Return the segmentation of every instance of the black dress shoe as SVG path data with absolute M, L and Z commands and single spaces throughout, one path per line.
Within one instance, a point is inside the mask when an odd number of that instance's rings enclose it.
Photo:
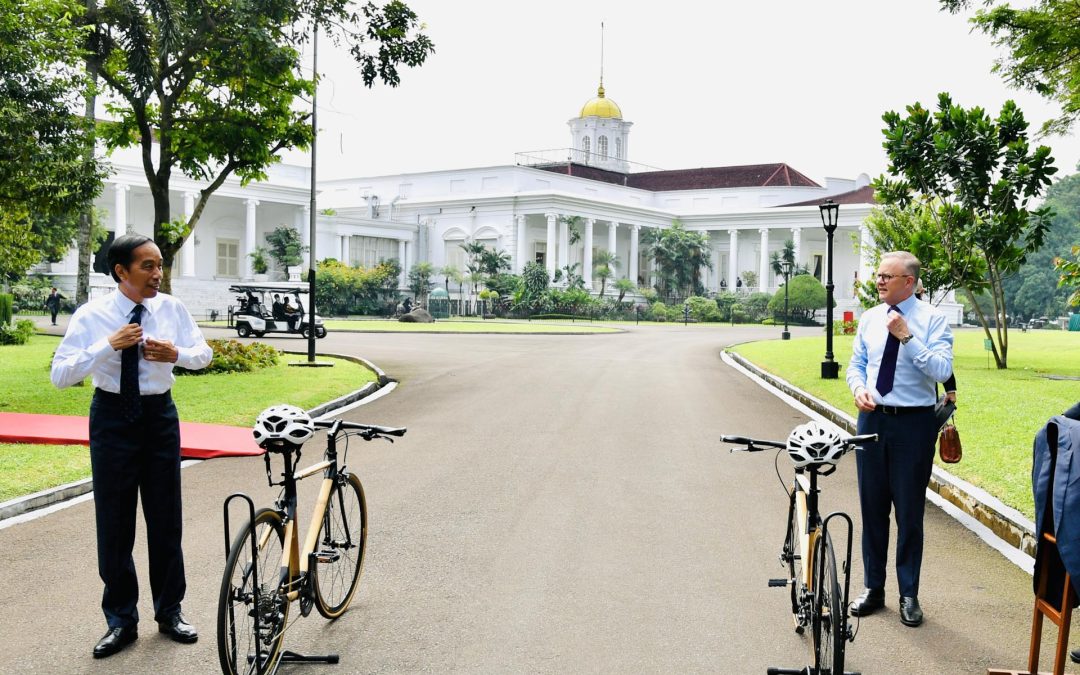
M 1075 663 L 1080 663 L 1080 649 L 1075 649 L 1070 652 L 1070 659 Z
M 159 632 L 167 634 L 173 640 L 177 642 L 188 644 L 196 642 L 198 638 L 198 634 L 195 628 L 186 621 L 182 614 L 178 613 L 169 618 L 158 622 L 159 628 Z
M 112 655 L 120 651 L 137 639 L 137 628 L 134 626 L 110 628 L 106 634 L 101 638 L 94 648 L 93 653 L 94 658 L 104 658 Z
M 849 609 L 851 614 L 858 617 L 867 616 L 884 607 L 885 603 L 885 598 L 884 589 L 873 589 L 867 588 L 856 600 L 852 602 Z
M 900 619 L 903 624 L 910 627 L 917 627 L 923 622 L 924 616 L 919 604 L 917 597 L 911 596 L 900 596 Z

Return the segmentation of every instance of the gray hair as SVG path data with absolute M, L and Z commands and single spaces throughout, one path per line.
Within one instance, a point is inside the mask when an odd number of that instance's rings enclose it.
M 881 256 L 882 260 L 887 259 L 893 259 L 898 261 L 904 265 L 905 269 L 905 273 L 912 276 L 916 282 L 918 282 L 920 273 L 921 263 L 914 255 L 906 251 L 895 251 L 886 253 Z

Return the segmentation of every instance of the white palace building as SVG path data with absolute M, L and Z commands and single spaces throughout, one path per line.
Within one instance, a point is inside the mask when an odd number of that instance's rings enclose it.
M 783 250 L 786 240 L 794 241 L 796 260 L 825 282 L 827 246 L 818 205 L 828 198 L 841 205 L 832 253 L 837 313 L 861 310 L 854 296 L 855 280 L 870 278 L 870 258 L 859 244 L 870 240 L 864 221 L 873 206 L 873 192 L 865 173 L 852 180 L 827 178 L 823 186 L 784 163 L 672 170 L 646 168 L 629 161 L 630 126 L 602 86 L 570 122 L 570 149 L 517 154 L 516 164 L 321 181 L 319 185 L 316 256 L 336 258 L 353 265 L 372 266 L 382 259 L 397 258 L 406 271 L 419 261 L 430 261 L 437 270 L 450 264 L 464 270 L 463 242 L 475 240 L 509 253 L 516 274 L 529 260 L 543 263 L 550 272 L 576 262 L 587 286 L 599 293 L 599 282 L 592 278 L 595 251 L 610 250 L 621 261 L 615 274 L 651 286 L 654 266 L 640 244 L 643 228 L 669 228 L 675 220 L 709 237 L 713 269 L 703 274 L 708 290 L 735 289 L 744 272 L 754 271 L 761 291 L 775 292 L 782 281 L 771 271 L 770 254 Z M 197 316 L 224 310 L 230 301 L 227 285 L 254 277 L 248 252 L 265 244 L 265 236 L 280 225 L 295 227 L 309 244 L 309 168 L 282 164 L 269 169 L 269 180 L 244 186 L 232 178 L 214 193 L 173 268 L 173 290 Z M 111 237 L 131 231 L 152 235 L 152 204 L 135 148 L 112 156 L 114 171 L 97 203 Z M 174 173 L 171 187 L 174 218 L 192 214 L 199 183 Z M 77 260 L 73 251 L 64 261 L 37 269 L 68 289 L 73 289 Z M 94 261 L 93 287 L 97 293 L 112 286 L 101 254 Z M 580 216 L 581 240 L 571 247 L 565 217 Z M 961 307 L 953 302 L 940 305 L 959 324 Z M 284 270 L 272 270 L 275 278 L 284 278 Z

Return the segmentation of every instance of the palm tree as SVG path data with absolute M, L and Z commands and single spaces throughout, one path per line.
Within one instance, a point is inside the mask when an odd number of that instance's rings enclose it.
M 444 281 L 445 289 L 449 296 L 449 284 L 451 280 L 455 280 L 457 276 L 461 275 L 460 269 L 453 265 L 448 265 L 441 268 L 438 272 L 440 275 L 444 276 Z
M 601 281 L 601 289 L 599 297 L 603 298 L 605 293 L 607 280 L 614 275 L 614 270 L 620 266 L 621 262 L 615 254 L 607 250 L 600 250 L 594 256 L 593 263 L 596 275 Z
M 619 293 L 617 300 L 618 303 L 622 303 L 626 293 L 635 290 L 636 286 L 635 282 L 633 280 L 626 278 L 619 278 L 614 283 L 614 287 Z
M 712 269 L 712 263 L 709 256 L 708 237 L 706 233 L 686 230 L 683 224 L 676 220 L 670 228 L 647 229 L 641 238 L 647 254 L 655 260 L 659 269 L 659 280 L 657 284 L 657 290 L 662 296 L 669 297 L 676 292 L 684 294 L 688 297 L 701 289 L 701 268 Z

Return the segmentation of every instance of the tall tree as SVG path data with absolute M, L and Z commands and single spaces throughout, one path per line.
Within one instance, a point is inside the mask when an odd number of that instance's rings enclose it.
M 964 289 L 970 297 L 985 289 L 993 300 L 993 317 L 979 310 L 977 316 L 991 345 L 997 368 L 1007 368 L 1008 334 L 1003 280 L 1023 263 L 1028 254 L 1041 248 L 1052 215 L 1047 207 L 1030 208 L 1049 183 L 1056 170 L 1048 147 L 1030 148 L 1024 115 L 1011 100 L 1004 104 L 997 119 L 991 119 L 979 106 L 968 110 L 954 104 L 948 94 L 940 93 L 937 111 L 932 114 L 918 103 L 908 106 L 906 118 L 893 111 L 885 113 L 884 146 L 890 162 L 888 170 L 893 177 L 880 176 L 873 184 L 879 201 L 905 209 L 914 202 L 926 206 L 936 220 L 944 269 L 948 270 L 955 287 Z
M 233 174 L 243 183 L 266 178 L 265 170 L 280 159 L 278 153 L 288 148 L 307 149 L 312 137 L 308 111 L 296 105 L 297 99 L 313 94 L 314 81 L 302 75 L 301 48 L 310 38 L 312 24 L 335 43 L 347 46 L 358 67 L 364 85 L 370 87 L 378 80 L 395 87 L 399 82 L 398 66 L 419 66 L 434 49 L 430 39 L 418 30 L 417 15 L 400 0 L 392 0 L 380 8 L 371 2 L 355 5 L 348 0 L 191 0 L 184 2 L 153 0 L 112 0 L 86 14 L 92 30 L 90 63 L 98 72 L 112 99 L 109 110 L 115 121 L 102 130 L 108 148 L 140 146 L 142 166 L 153 201 L 155 238 L 164 259 L 163 291 L 170 291 L 173 259 L 197 224 L 210 196 Z M 174 170 L 209 184 L 200 192 L 189 220 L 171 220 L 170 179 Z
M 87 150 L 92 148 L 92 126 L 80 114 L 83 93 L 90 85 L 81 64 L 86 31 L 78 23 L 83 13 L 80 3 L 70 0 L 0 0 L 0 139 L 0 281 L 20 276 L 40 260 L 59 260 L 73 242 L 78 211 L 100 192 L 105 169 Z
M 1054 269 L 1054 260 L 1070 255 L 1071 248 L 1080 243 L 1080 174 L 1074 174 L 1062 178 L 1051 185 L 1046 194 L 1045 204 L 1055 212 L 1047 233 L 1044 246 L 1038 251 L 1028 256 L 1027 260 L 1016 272 L 1005 280 L 1005 285 L 1010 315 L 1025 319 L 1058 316 L 1065 313 L 1070 294 L 1078 284 L 1074 282 L 1059 285 L 1060 272 Z
M 701 281 L 701 268 L 713 269 L 708 253 L 708 235 L 702 232 L 686 230 L 683 224 L 677 220 L 668 228 L 649 228 L 642 236 L 642 242 L 648 255 L 656 261 L 659 269 L 659 279 L 656 290 L 664 297 L 670 297 L 677 293 L 687 297 L 700 294 L 703 289 Z
M 617 255 L 607 250 L 599 250 L 594 254 L 593 263 L 596 277 L 601 280 L 601 289 L 599 297 L 603 298 L 606 290 L 607 280 L 615 274 L 615 270 L 622 264 Z
M 983 5 L 970 20 L 974 27 L 991 37 L 995 45 L 1006 51 L 995 63 L 992 70 L 1002 74 L 1007 83 L 1016 88 L 1031 90 L 1059 104 L 1062 110 L 1062 115 L 1045 122 L 1043 133 L 1064 133 L 1075 123 L 1080 114 L 1080 9 L 1079 0 L 1039 0 L 1028 7 L 1016 8 L 1007 3 L 999 3 L 994 0 L 941 0 L 942 7 L 954 14 L 967 9 L 973 4 Z

